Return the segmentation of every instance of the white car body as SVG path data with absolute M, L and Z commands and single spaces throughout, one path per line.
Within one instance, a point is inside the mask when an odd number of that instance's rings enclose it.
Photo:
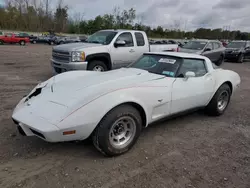
M 162 52 L 160 53 L 146 53 L 149 54 L 171 55 L 177 57 L 199 59 L 204 60 L 207 68 L 207 74 L 201 77 L 193 77 L 188 79 L 182 78 L 166 77 L 162 75 L 154 74 L 144 70 L 132 68 L 123 68 L 106 72 L 84 71 L 72 71 L 57 75 L 35 87 L 30 94 L 34 92 L 36 88 L 43 88 L 41 93 L 25 102 L 27 97 L 23 98 L 16 107 L 12 116 L 13 120 L 20 126 L 27 136 L 37 136 L 49 142 L 57 142 L 77 140 L 83 140 L 89 137 L 106 113 L 118 105 L 128 103 L 133 104 L 142 110 L 144 114 L 143 120 L 145 128 L 151 123 L 171 115 L 194 108 L 205 107 L 209 102 L 217 90 L 224 82 L 229 82 L 233 93 L 241 82 L 240 77 L 236 72 L 219 68 L 214 69 L 213 65 L 209 59 L 200 55 L 176 52 Z M 73 131 L 75 134 L 64 135 L 66 131 Z

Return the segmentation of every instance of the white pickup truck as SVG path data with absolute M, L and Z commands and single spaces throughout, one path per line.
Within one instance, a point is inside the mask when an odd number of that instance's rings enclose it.
M 138 59 L 143 53 L 148 52 L 174 51 L 178 51 L 178 44 L 163 44 L 149 45 L 149 41 L 147 36 L 144 31 L 131 30 L 100 30 L 92 35 L 83 43 L 75 43 L 58 45 L 53 47 L 52 54 L 51 65 L 52 65 L 54 74 L 62 73 L 63 72 L 73 70 L 82 70 L 105 71 L 124 67 L 132 63 Z

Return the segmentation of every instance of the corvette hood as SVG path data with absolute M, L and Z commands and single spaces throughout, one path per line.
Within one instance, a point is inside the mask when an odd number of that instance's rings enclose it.
M 56 76 L 51 79 L 51 87 L 53 91 L 51 94 L 51 99 L 56 102 L 69 106 L 75 100 L 82 99 L 86 102 L 94 98 L 109 92 L 119 89 L 129 87 L 139 86 L 143 83 L 153 80 L 157 79 L 164 78 L 164 76 L 150 73 L 146 71 L 138 69 L 128 68 L 124 68 L 120 69 L 106 72 L 82 71 L 78 71 L 70 72 Z
M 71 112 L 99 97 L 113 91 L 134 87 L 143 86 L 149 86 L 156 80 L 165 78 L 165 76 L 150 73 L 146 71 L 138 69 L 130 68 L 121 68 L 121 69 L 105 72 L 83 71 L 72 71 L 57 75 L 58 76 L 53 77 L 47 81 L 42 83 L 35 88 L 31 92 L 28 97 L 36 92 L 39 88 L 43 88 L 35 96 L 31 98 L 24 104 L 20 105 L 16 108 L 14 112 L 17 116 L 21 114 L 33 114 L 43 118 L 56 125 L 61 119 Z M 165 79 L 164 86 L 170 86 L 174 79 L 170 78 L 169 79 Z

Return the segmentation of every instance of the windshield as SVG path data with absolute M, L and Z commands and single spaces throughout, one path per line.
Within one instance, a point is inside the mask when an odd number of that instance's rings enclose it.
M 204 49 L 205 45 L 206 47 L 207 42 L 203 41 L 191 41 L 187 42 L 186 44 L 184 44 L 182 48 L 196 50 L 200 50 Z
M 106 44 L 104 45 L 110 44 L 110 43 L 116 35 L 118 33 L 114 31 L 99 31 L 95 33 L 89 37 L 86 41 L 86 42 L 91 43 Z
M 230 43 L 225 47 L 230 48 L 240 48 L 245 47 L 246 43 L 244 42 L 232 42 Z
M 134 68 L 136 68 L 146 70 L 151 73 L 153 73 L 163 75 L 170 77 L 175 77 L 178 69 L 182 60 L 182 58 L 172 56 L 162 55 L 149 54 L 145 54 L 141 56 L 137 61 L 127 67 Z

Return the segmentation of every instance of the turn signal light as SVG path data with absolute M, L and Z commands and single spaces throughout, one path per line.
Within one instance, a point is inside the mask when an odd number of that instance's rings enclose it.
M 77 133 L 76 132 L 76 130 L 69 130 L 71 131 L 67 131 L 63 132 L 63 135 L 69 135 Z

